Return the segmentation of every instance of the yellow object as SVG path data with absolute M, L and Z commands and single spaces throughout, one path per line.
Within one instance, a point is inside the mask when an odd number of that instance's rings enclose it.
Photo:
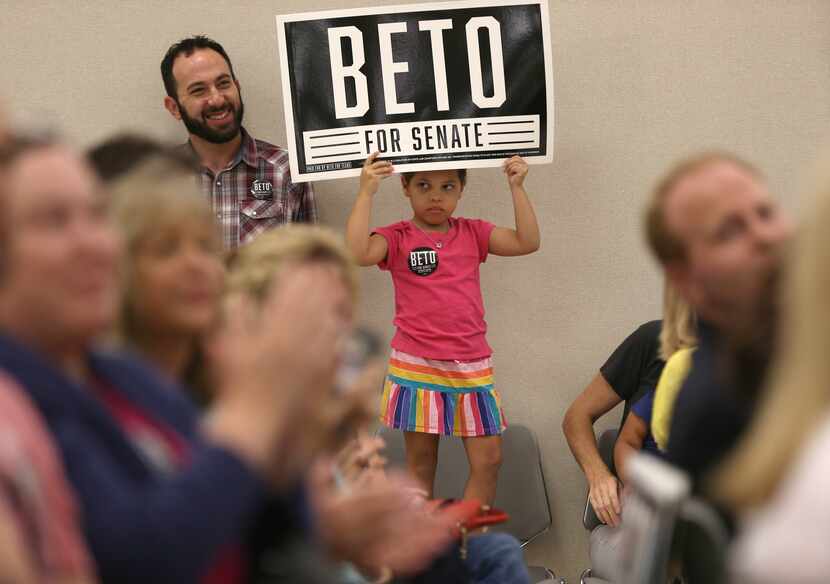
M 695 349 L 694 347 L 681 349 L 672 354 L 666 363 L 657 385 L 654 401 L 651 424 L 651 432 L 660 450 L 665 451 L 668 445 L 671 421 L 676 398 L 691 368 L 692 362 L 692 355 Z

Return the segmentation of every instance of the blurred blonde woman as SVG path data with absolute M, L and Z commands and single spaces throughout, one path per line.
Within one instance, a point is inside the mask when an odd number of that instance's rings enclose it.
M 723 462 L 712 484 L 723 503 L 749 520 L 736 548 L 735 571 L 739 582 L 786 582 L 793 584 L 827 582 L 830 571 L 830 556 L 826 551 L 826 536 L 830 527 L 830 508 L 825 501 L 830 487 L 830 361 L 827 352 L 830 342 L 830 205 L 830 180 L 826 180 L 822 190 L 807 213 L 792 254 L 792 268 L 783 287 L 783 305 L 777 356 L 773 364 L 767 389 L 751 426 L 732 454 Z
M 0 491 L 0 582 L 7 584 L 35 584 L 43 582 L 54 584 L 92 584 L 97 581 L 94 564 L 83 535 L 76 497 L 67 479 L 57 446 L 36 407 L 17 384 L 3 372 L 0 376 Z M 6 135 L 4 112 L 0 102 L 0 171 L 4 170 L 6 158 L 12 156 L 13 147 Z M 6 182 L 0 179 L 0 195 L 5 199 Z
M 664 315 L 660 338 L 660 356 L 666 363 L 656 388 L 651 423 L 651 432 L 658 447 L 662 452 L 667 449 L 675 400 L 691 368 L 693 351 L 697 344 L 697 323 L 696 316 L 688 303 L 682 299 L 667 280 L 664 289 Z
M 262 304 L 272 288 L 277 287 L 286 279 L 291 277 L 291 270 L 298 265 L 316 265 L 333 273 L 342 283 L 342 295 L 338 296 L 336 305 L 344 324 L 344 330 L 350 330 L 358 292 L 357 268 L 342 243 L 341 238 L 331 231 L 321 227 L 299 226 L 288 226 L 260 235 L 254 242 L 233 250 L 227 261 L 228 268 L 223 293 L 223 320 L 227 323 L 247 312 L 252 320 L 256 320 Z M 360 396 L 350 393 L 348 397 L 334 402 L 333 406 L 357 406 L 356 415 L 370 416 L 368 405 L 361 411 Z M 222 356 L 228 348 L 222 344 L 222 334 L 218 334 L 211 343 L 211 353 L 221 365 Z
M 351 321 L 353 307 L 357 299 L 358 282 L 356 268 L 340 239 L 336 234 L 326 228 L 289 226 L 272 233 L 268 232 L 258 237 L 254 243 L 237 249 L 228 260 L 229 268 L 225 289 L 225 297 L 231 300 L 246 296 L 259 304 L 265 296 L 270 286 L 279 284 L 283 272 L 292 265 L 308 263 L 319 263 L 336 271 L 345 285 L 348 294 L 343 303 L 344 316 Z
M 296 439 L 291 447 L 332 453 L 339 451 L 337 489 L 334 481 L 318 480 L 329 472 L 322 462 L 315 466 L 313 496 L 320 521 L 320 532 L 331 556 L 352 563 L 361 574 L 349 571 L 332 577 L 331 582 L 346 582 L 386 581 L 393 573 L 417 573 L 417 581 L 441 583 L 449 567 L 459 562 L 458 551 L 438 526 L 456 521 L 447 515 L 425 513 L 411 500 L 418 483 L 383 471 L 384 460 L 378 455 L 383 443 L 369 437 L 365 430 L 375 413 L 376 398 L 382 386 L 385 363 L 377 359 L 358 375 L 340 365 L 338 400 L 326 408 L 322 405 L 296 414 L 297 427 L 314 427 L 316 419 L 336 416 L 343 420 L 340 442 L 315 444 Z M 325 228 L 295 225 L 267 232 L 248 245 L 236 249 L 229 262 L 223 307 L 225 320 L 245 314 L 255 320 L 270 288 L 290 278 L 295 266 L 316 264 L 337 274 L 345 286 L 338 294 L 340 313 L 346 323 L 351 323 L 358 292 L 356 268 L 340 237 Z M 470 538 L 464 567 L 469 574 L 471 583 L 497 582 L 528 583 L 528 577 L 519 542 L 507 534 L 484 534 Z M 214 343 L 216 359 L 230 347 L 222 347 L 221 332 Z M 428 567 L 423 566 L 423 559 L 440 553 L 443 559 Z M 291 581 L 291 574 L 281 574 L 283 581 Z M 343 339 L 344 352 L 349 354 L 348 343 Z
M 342 282 L 344 295 L 337 297 L 337 306 L 344 325 L 344 330 L 351 330 L 358 293 L 358 284 L 356 267 L 338 235 L 324 227 L 288 226 L 260 235 L 254 242 L 235 249 L 227 259 L 228 270 L 225 281 L 223 296 L 223 319 L 227 322 L 247 310 L 251 318 L 256 319 L 262 303 L 272 288 L 278 286 L 287 278 L 294 267 L 301 265 L 316 265 L 331 272 Z M 226 348 L 222 346 L 221 334 L 211 344 L 211 350 L 218 358 Z
M 205 402 L 209 394 L 206 368 L 203 362 L 203 345 L 216 323 L 224 276 L 221 241 L 209 206 L 199 192 L 191 173 L 176 160 L 159 155 L 149 157 L 137 167 L 112 183 L 113 213 L 124 240 L 125 253 L 122 264 L 122 301 L 117 327 L 117 337 L 121 343 L 143 355 L 171 378 L 192 390 L 197 401 Z
M 351 469 L 343 469 L 340 483 L 349 482 L 340 491 L 335 486 L 330 465 L 322 461 L 313 467 L 312 495 L 320 522 L 319 533 L 331 557 L 350 562 L 372 577 L 389 576 L 390 570 L 408 572 L 422 570 L 424 560 L 444 550 L 449 543 L 445 533 L 438 532 L 447 519 L 424 515 L 409 503 L 409 494 L 416 484 L 399 478 L 370 481 L 355 480 Z M 229 259 L 223 305 L 223 325 L 213 344 L 212 354 L 219 365 L 219 377 L 224 354 L 234 348 L 224 345 L 222 329 L 240 319 L 257 321 L 263 308 L 262 303 L 271 290 L 289 280 L 297 267 L 314 265 L 333 274 L 344 285 L 330 291 L 336 298 L 336 305 L 347 331 L 353 321 L 358 289 L 356 268 L 340 237 L 331 231 L 321 227 L 294 225 L 266 232 L 249 244 L 236 249 Z M 318 403 L 294 415 L 296 437 L 291 448 L 306 451 L 308 456 L 331 454 L 346 447 L 370 451 L 370 457 L 375 455 L 379 445 L 359 432 L 374 415 L 374 404 L 381 387 L 384 371 L 382 362 L 378 360 L 358 375 L 340 368 L 337 399 L 328 404 Z M 343 420 L 335 441 L 315 442 L 312 430 L 318 425 L 318 420 L 335 416 Z M 302 581 L 300 575 L 281 572 L 270 575 L 283 581 Z M 330 582 L 341 582 L 345 575 L 330 575 Z M 344 336 L 341 346 L 345 349 L 348 345 Z M 302 439 L 301 429 L 306 429 L 306 439 Z M 430 534 L 428 541 L 420 532 Z

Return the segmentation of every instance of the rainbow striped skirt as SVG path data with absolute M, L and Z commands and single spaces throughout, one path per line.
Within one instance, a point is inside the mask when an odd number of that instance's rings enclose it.
M 388 373 L 383 390 L 380 420 L 389 427 L 409 431 L 468 437 L 500 434 L 507 427 L 499 395 L 494 387 L 491 357 L 475 361 L 446 361 L 416 357 L 392 348 Z

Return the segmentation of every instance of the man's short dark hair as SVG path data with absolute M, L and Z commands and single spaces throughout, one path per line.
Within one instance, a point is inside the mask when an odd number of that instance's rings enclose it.
M 182 54 L 187 57 L 193 54 L 196 50 L 203 49 L 209 49 L 215 51 L 223 57 L 228 65 L 232 79 L 236 79 L 230 59 L 223 47 L 217 42 L 204 35 L 197 35 L 183 39 L 171 46 L 166 53 L 161 63 L 161 73 L 166 92 L 168 96 L 178 101 L 177 96 L 177 88 L 176 81 L 173 75 L 173 65 L 176 58 Z

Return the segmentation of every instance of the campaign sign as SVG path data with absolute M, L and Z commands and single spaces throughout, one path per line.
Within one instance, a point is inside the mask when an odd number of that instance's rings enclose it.
M 467 0 L 450 2 L 332 11 L 276 16 L 292 180 L 297 182 L 359 175 L 365 157 L 377 150 L 400 171 L 497 166 L 510 155 L 521 155 L 530 163 L 551 162 L 553 139 L 553 85 L 547 1 Z

